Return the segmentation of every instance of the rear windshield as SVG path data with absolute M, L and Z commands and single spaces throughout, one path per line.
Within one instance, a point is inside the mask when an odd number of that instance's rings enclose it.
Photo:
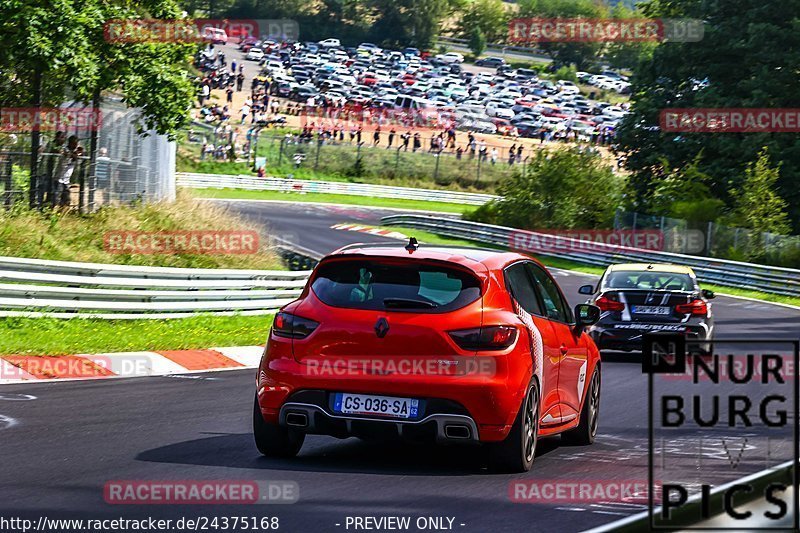
M 664 290 L 689 291 L 694 290 L 694 283 L 689 274 L 658 272 L 618 271 L 610 273 L 605 283 L 606 288 L 629 289 Z
M 439 313 L 458 309 L 478 299 L 481 295 L 480 282 L 475 276 L 461 269 L 422 263 L 390 263 L 366 260 L 349 260 L 345 261 L 331 261 L 320 265 L 311 287 L 318 298 L 327 305 L 346 308 L 372 310 L 406 311 Z

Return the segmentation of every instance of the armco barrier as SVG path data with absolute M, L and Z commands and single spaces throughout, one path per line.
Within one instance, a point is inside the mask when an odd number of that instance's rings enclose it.
M 60 318 L 153 319 L 177 318 L 209 313 L 227 315 L 238 313 L 249 315 L 270 313 L 295 299 L 300 293 L 309 274 L 309 270 L 291 271 L 236 270 L 152 267 L 66 262 L 0 256 L 0 316 L 51 316 Z
M 381 222 L 386 225 L 396 225 L 424 230 L 447 236 L 509 248 L 514 236 L 523 233 L 564 243 L 557 252 L 541 252 L 540 255 L 554 256 L 590 265 L 603 266 L 625 262 L 651 262 L 680 264 L 692 267 L 701 281 L 720 285 L 800 297 L 800 270 L 766 266 L 748 263 L 640 249 L 634 249 L 611 245 L 600 246 L 594 243 L 532 232 L 507 227 L 471 222 L 432 215 L 412 214 L 385 216 Z M 590 243 L 592 250 L 585 250 Z
M 481 205 L 498 197 L 493 195 L 442 190 L 436 190 L 343 182 L 336 182 L 269 177 L 263 178 L 241 175 L 177 173 L 177 186 L 189 188 L 222 188 L 271 191 L 313 193 L 338 194 L 384 198 L 391 198 L 417 200 L 472 205 Z
M 674 524 L 691 524 L 701 529 L 704 527 L 709 530 L 723 530 L 719 527 L 705 527 L 708 518 L 704 518 L 705 506 L 712 512 L 713 518 L 728 517 L 723 511 L 725 494 L 733 485 L 744 485 L 753 490 L 748 492 L 738 491 L 736 501 L 737 507 L 763 497 L 765 488 L 772 483 L 780 483 L 791 488 L 795 479 L 795 461 L 789 461 L 720 486 L 712 490 L 706 503 L 699 497 L 692 498 L 678 510 L 673 511 Z M 599 527 L 584 531 L 583 533 L 635 533 L 652 530 L 650 511 L 645 511 Z M 748 523 L 752 527 L 757 527 L 775 531 L 793 531 L 792 507 L 789 503 L 789 514 L 778 523 L 763 518 L 758 526 Z M 747 531 L 746 527 L 738 526 L 735 520 L 723 529 L 730 530 Z M 681 528 L 669 528 L 665 526 L 660 529 L 665 531 L 678 530 Z M 653 513 L 660 514 L 660 507 L 654 507 Z

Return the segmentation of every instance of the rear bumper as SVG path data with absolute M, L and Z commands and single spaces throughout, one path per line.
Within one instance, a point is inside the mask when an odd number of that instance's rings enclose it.
M 293 427 L 304 432 L 342 437 L 376 433 L 383 436 L 446 442 L 494 442 L 503 440 L 511 429 L 531 377 L 532 370 L 530 359 L 507 356 L 495 357 L 492 374 L 455 375 L 384 374 L 350 373 L 339 375 L 311 375 L 309 370 L 314 368 L 296 361 L 290 356 L 262 359 L 257 379 L 257 395 L 264 421 L 290 426 L 293 419 L 299 423 L 302 417 L 290 417 L 290 413 L 305 414 L 303 425 Z M 368 394 L 420 399 L 424 405 L 418 420 L 372 419 L 333 412 L 331 398 L 337 392 Z M 448 426 L 465 426 L 451 431 L 448 437 Z
M 477 443 L 479 439 L 477 425 L 471 417 L 465 414 L 433 413 L 416 420 L 390 420 L 365 417 L 356 417 L 332 413 L 325 407 L 311 403 L 288 401 L 281 408 L 279 412 L 278 423 L 283 426 L 292 428 L 308 434 L 320 434 L 343 438 L 354 436 L 365 438 L 400 438 L 413 441 L 434 441 L 438 443 L 454 443 L 458 444 Z M 304 393 L 317 392 L 324 397 L 324 391 L 303 391 Z
M 689 341 L 705 341 L 711 337 L 711 329 L 705 324 L 648 324 L 627 323 L 623 324 L 598 324 L 588 332 L 600 350 L 641 351 L 643 347 L 643 339 L 645 334 L 652 332 L 665 332 L 683 334 Z

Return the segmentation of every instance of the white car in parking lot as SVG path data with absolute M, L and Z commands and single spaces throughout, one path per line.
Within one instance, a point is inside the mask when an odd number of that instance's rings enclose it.
M 331 38 L 320 41 L 318 44 L 322 47 L 337 47 L 341 46 L 341 43 L 339 39 Z
M 443 63 L 450 64 L 458 64 L 463 63 L 464 59 L 463 55 L 459 53 L 453 52 L 447 52 L 449 53 L 435 55 L 435 58 L 439 61 Z
M 265 55 L 262 49 L 254 47 L 250 49 L 246 55 L 246 60 L 260 61 Z

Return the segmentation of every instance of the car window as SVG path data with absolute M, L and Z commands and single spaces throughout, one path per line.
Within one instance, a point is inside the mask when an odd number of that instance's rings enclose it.
M 557 286 L 550 276 L 539 267 L 531 263 L 526 263 L 526 267 L 532 278 L 537 292 L 541 298 L 544 309 L 544 315 L 548 318 L 567 323 L 571 323 L 571 314 L 567 305 L 563 299 Z
M 609 274 L 604 284 L 607 288 L 627 289 L 664 290 L 689 291 L 694 289 L 694 284 L 692 279 L 688 274 L 678 273 L 656 272 L 622 271 L 616 271 Z
M 534 314 L 539 316 L 543 316 L 543 314 L 533 286 L 531 280 L 526 271 L 524 263 L 517 263 L 505 269 L 505 277 L 512 294 L 521 307 L 530 314 Z
M 319 267 L 311 286 L 312 290 L 321 301 L 330 306 L 354 309 L 385 310 L 408 310 L 428 312 L 446 312 L 461 308 L 478 299 L 481 295 L 480 282 L 473 274 L 459 268 L 430 264 L 391 262 L 372 260 L 347 260 L 324 263 Z

